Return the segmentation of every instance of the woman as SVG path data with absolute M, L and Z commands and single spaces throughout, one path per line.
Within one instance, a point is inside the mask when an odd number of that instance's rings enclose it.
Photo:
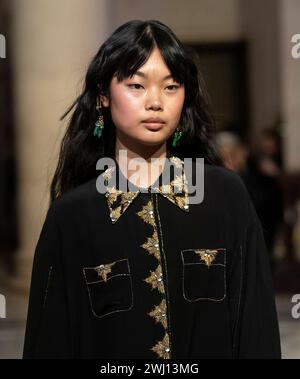
M 83 91 L 67 113 L 74 109 L 60 152 L 59 162 L 51 186 L 51 203 L 35 252 L 24 352 L 26 358 L 46 357 L 97 358 L 280 358 L 280 349 L 277 321 L 267 255 L 260 224 L 244 186 L 237 175 L 220 166 L 212 144 L 214 122 L 209 110 L 204 85 L 187 50 L 167 26 L 156 20 L 145 21 L 133 20 L 119 27 L 101 47 L 89 66 Z

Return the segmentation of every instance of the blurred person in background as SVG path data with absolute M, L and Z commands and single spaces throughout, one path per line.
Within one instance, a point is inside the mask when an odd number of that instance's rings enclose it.
M 246 145 L 242 143 L 238 135 L 232 132 L 227 131 L 223 131 L 218 133 L 216 137 L 216 141 L 219 153 L 225 167 L 234 171 L 240 174 L 245 171 L 247 164 L 247 159 L 249 151 Z
M 279 134 L 275 131 L 271 129 L 264 129 L 257 144 L 258 148 L 252 151 L 240 140 L 239 136 L 232 132 L 227 131 L 218 133 L 216 140 L 219 151 L 224 164 L 228 168 L 236 172 L 242 177 L 251 197 L 263 227 L 264 237 L 270 256 L 271 267 L 275 269 L 274 244 L 283 221 L 283 196 L 280 181 L 282 170 L 282 164 L 281 143 Z
M 263 226 L 266 244 L 270 253 L 272 267 L 274 270 L 276 261 L 274 254 L 274 246 L 276 239 L 284 220 L 284 203 L 283 192 L 281 182 L 283 166 L 282 161 L 282 156 L 281 139 L 279 133 L 272 129 L 268 128 L 262 131 L 258 141 L 257 146 L 249 156 L 247 169 L 242 176 L 249 190 L 258 214 Z

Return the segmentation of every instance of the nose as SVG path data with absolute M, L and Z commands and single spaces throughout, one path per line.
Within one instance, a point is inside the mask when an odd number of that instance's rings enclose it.
M 146 101 L 146 109 L 148 110 L 159 111 L 163 109 L 163 107 L 160 95 L 158 90 L 153 89 L 148 91 Z

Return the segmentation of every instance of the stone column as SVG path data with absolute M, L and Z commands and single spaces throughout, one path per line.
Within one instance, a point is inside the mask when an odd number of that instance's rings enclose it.
M 295 45 L 291 42 L 293 34 L 300 34 L 300 24 L 299 20 L 300 10 L 300 2 L 297 0 L 280 0 L 280 47 L 281 69 L 282 107 L 282 114 L 284 125 L 284 146 L 286 167 L 289 172 L 300 172 L 300 151 L 299 147 L 300 141 L 300 58 L 296 59 L 292 56 L 292 47 Z
M 81 85 L 90 59 L 111 31 L 109 29 L 109 0 L 63 0 L 55 2 L 46 0 L 14 0 L 13 5 L 14 23 L 13 28 L 15 117 L 18 172 L 18 214 L 20 237 L 20 245 L 17 255 L 17 277 L 10 282 L 11 286 L 17 289 L 27 291 L 29 287 L 33 255 L 37 241 L 45 216 L 49 200 L 49 186 L 57 160 L 57 156 L 65 125 L 59 122 L 59 118 L 81 89 Z
M 255 0 L 240 0 L 240 20 L 242 32 L 244 37 L 247 42 L 247 54 L 248 86 L 250 106 L 250 117 L 251 133 L 250 137 L 253 147 L 255 146 L 262 129 L 266 127 L 271 127 L 275 125 L 279 122 L 281 114 L 280 104 L 281 96 L 280 90 L 279 47 L 279 7 L 278 0 L 267 0 L 263 1 Z

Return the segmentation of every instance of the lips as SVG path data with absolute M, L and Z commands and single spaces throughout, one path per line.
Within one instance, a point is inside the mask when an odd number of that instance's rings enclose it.
M 150 124 L 158 123 L 160 124 L 165 123 L 164 120 L 160 119 L 162 118 L 154 117 L 156 118 L 152 117 L 150 118 L 149 118 L 145 120 L 142 121 L 145 123 L 152 123 Z
M 143 123 L 148 130 L 156 131 L 161 129 L 162 128 L 163 128 L 164 123 L 158 122 L 143 122 Z
M 160 130 L 163 126 L 165 124 L 164 120 L 158 117 L 152 117 L 147 119 L 142 122 L 148 130 L 155 131 Z

